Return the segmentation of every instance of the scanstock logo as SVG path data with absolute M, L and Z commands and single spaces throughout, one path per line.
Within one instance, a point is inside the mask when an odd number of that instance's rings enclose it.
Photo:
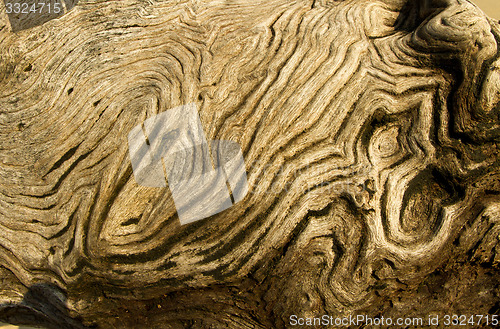
M 207 142 L 195 104 L 189 104 L 174 108 L 147 119 L 144 123 L 133 128 L 128 135 L 129 151 L 135 180 L 140 185 L 150 187 L 169 187 L 171 191 L 181 224 L 185 224 L 205 218 L 225 210 L 244 198 L 248 191 L 248 186 L 245 165 L 240 145 L 232 141 L 214 140 Z

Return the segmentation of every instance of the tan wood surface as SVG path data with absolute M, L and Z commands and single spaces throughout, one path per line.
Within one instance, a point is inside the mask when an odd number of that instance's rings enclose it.
M 28 22 L 21 17 L 14 32 L 8 15 L 0 15 L 0 310 L 0 318 L 5 322 L 43 325 L 52 328 L 83 328 L 94 325 L 104 328 L 289 328 L 291 315 L 306 318 L 326 314 L 335 317 L 363 314 L 373 317 L 426 317 L 436 314 L 494 314 L 499 312 L 500 212 L 500 25 L 468 1 L 328 0 L 276 0 L 86 1 L 53 19 Z M 140 186 L 133 175 L 127 137 L 132 128 L 169 108 L 196 103 L 207 140 L 230 140 L 242 146 L 250 192 L 228 210 L 181 227 L 170 189 Z

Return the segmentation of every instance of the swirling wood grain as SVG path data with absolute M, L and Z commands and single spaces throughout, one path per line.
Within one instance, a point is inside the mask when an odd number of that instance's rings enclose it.
M 21 321 L 29 316 L 48 325 L 70 327 L 97 324 L 103 327 L 196 327 L 263 328 L 288 326 L 288 316 L 343 315 L 364 311 L 376 316 L 378 307 L 398 294 L 409 294 L 436 273 L 457 273 L 457 261 L 475 273 L 470 275 L 483 285 L 483 276 L 492 275 L 498 280 L 500 98 L 499 25 L 466 0 L 423 1 L 357 0 L 335 1 L 243 1 L 147 1 L 125 0 L 121 1 L 83 1 L 59 19 L 13 33 L 5 16 L 0 23 L 0 259 L 5 283 L 1 289 L 3 319 Z M 245 199 L 228 210 L 193 224 L 180 226 L 169 189 L 139 186 L 133 177 L 126 136 L 131 129 L 153 115 L 187 103 L 196 103 L 207 139 L 233 140 L 242 146 L 250 190 Z M 492 294 L 474 313 L 489 312 L 499 297 Z M 452 285 L 472 287 L 456 278 Z M 411 298 L 398 309 L 412 308 Z

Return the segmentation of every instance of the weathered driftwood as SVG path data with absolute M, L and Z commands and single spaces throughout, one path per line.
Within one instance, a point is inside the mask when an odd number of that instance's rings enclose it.
M 83 1 L 62 17 L 13 33 L 6 15 L 0 15 L 0 259 L 0 318 L 11 322 L 40 323 L 55 328 L 74 327 L 261 328 L 290 327 L 290 314 L 300 317 L 362 315 L 390 317 L 498 313 L 500 189 L 499 142 L 500 88 L 499 25 L 466 0 L 417 1 L 373 0 L 330 1 L 242 0 L 120 1 Z M 224 212 L 191 224 L 180 226 L 169 188 L 142 187 L 134 179 L 126 141 L 129 131 L 149 117 L 174 107 L 195 102 L 208 139 L 232 140 L 242 146 L 250 190 L 245 199 Z

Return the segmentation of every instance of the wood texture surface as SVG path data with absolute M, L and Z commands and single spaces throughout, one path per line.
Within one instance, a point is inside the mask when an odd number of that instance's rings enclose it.
M 52 328 L 96 326 L 103 328 L 289 328 L 291 315 L 310 317 L 323 315 L 426 316 L 430 314 L 493 314 L 499 312 L 500 128 L 500 25 L 465 0 L 386 0 L 306 1 L 299 0 L 81 1 L 63 16 L 31 28 L 13 32 L 4 13 L 0 17 L 0 319 L 15 323 L 40 323 Z M 126 134 L 146 119 L 171 108 L 195 102 L 207 139 L 236 141 L 243 150 L 250 191 L 243 200 L 224 212 L 188 225 L 180 226 L 169 188 L 140 187 L 133 177 Z

